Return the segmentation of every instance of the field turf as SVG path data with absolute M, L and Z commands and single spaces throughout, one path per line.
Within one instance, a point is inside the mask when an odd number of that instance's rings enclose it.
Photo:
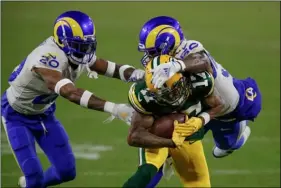
M 213 144 L 210 132 L 204 141 L 205 151 L 211 175 L 212 185 L 216 187 L 280 187 L 280 165 L 280 71 L 280 9 L 280 2 L 118 2 L 1 2 L 2 6 L 1 15 L 2 20 L 1 51 L 1 94 L 8 86 L 7 79 L 13 68 L 25 58 L 31 50 L 53 33 L 53 23 L 56 17 L 64 11 L 72 9 L 80 10 L 89 14 L 95 20 L 98 45 L 97 56 L 124 64 L 131 64 L 140 68 L 139 61 L 142 55 L 137 49 L 139 31 L 143 23 L 153 16 L 164 15 L 173 16 L 179 20 L 185 33 L 189 38 L 201 41 L 215 59 L 231 72 L 234 77 L 243 78 L 250 76 L 256 79 L 260 87 L 263 99 L 262 112 L 255 122 L 251 123 L 252 133 L 248 142 L 243 148 L 224 159 L 214 159 L 211 153 Z M 121 186 L 128 177 L 134 172 L 138 165 L 138 158 L 137 149 L 127 145 L 126 138 L 128 126 L 116 120 L 110 124 L 102 124 L 103 120 L 107 119 L 107 114 L 84 109 L 61 98 L 57 102 L 57 116 L 64 125 L 70 137 L 77 159 L 77 179 L 71 182 L 56 187 L 112 187 Z M 78 87 L 85 88 L 106 99 L 117 102 L 126 102 L 128 89 L 130 85 L 114 80 L 100 76 L 98 80 L 88 79 L 85 74 L 77 83 Z M 2 128 L 1 139 L 2 145 L 1 187 L 15 187 L 21 173 L 8 147 L 5 135 Z M 169 181 L 163 179 L 159 186 L 163 187 L 180 186 L 179 179 L 175 176 Z M 39 155 L 45 168 L 49 165 L 48 160 L 40 153 Z

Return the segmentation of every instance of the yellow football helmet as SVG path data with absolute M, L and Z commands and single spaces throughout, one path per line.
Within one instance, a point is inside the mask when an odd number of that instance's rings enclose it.
M 161 55 L 155 57 L 150 61 L 148 63 L 145 69 L 145 80 L 147 88 L 154 94 L 158 102 L 173 105 L 180 105 L 184 102 L 185 102 L 189 95 L 190 88 L 188 86 L 188 81 L 181 73 L 177 73 L 175 74 L 169 79 L 165 82 L 162 87 L 158 89 L 154 88 L 154 84 L 152 82 L 153 72 L 150 71 L 161 64 L 167 63 L 173 61 L 174 57 L 167 55 Z

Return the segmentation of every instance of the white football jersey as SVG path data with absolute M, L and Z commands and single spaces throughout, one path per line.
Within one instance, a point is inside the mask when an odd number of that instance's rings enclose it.
M 48 39 L 44 41 L 41 45 L 36 48 L 27 56 L 25 60 L 15 68 L 9 79 L 10 86 L 7 90 L 7 96 L 9 103 L 13 109 L 21 113 L 29 115 L 33 115 L 42 113 L 52 105 L 58 96 L 56 93 L 48 89 L 43 79 L 39 75 L 32 71 L 32 67 L 44 68 L 53 70 L 61 72 L 65 78 L 67 78 L 74 82 L 76 81 L 83 72 L 87 71 L 87 66 L 91 66 L 96 60 L 96 56 L 94 56 L 91 62 L 88 65 L 80 64 L 76 70 L 72 69 L 68 62 L 69 61 L 66 55 L 56 44 L 53 37 L 49 37 Z
M 223 112 L 220 116 L 227 114 L 231 112 L 235 109 L 238 104 L 239 100 L 239 94 L 237 90 L 233 84 L 233 78 L 229 72 L 223 68 L 220 64 L 216 62 L 212 56 L 210 54 L 203 46 L 199 41 L 191 40 L 186 40 L 181 43 L 181 44 L 176 51 L 176 55 L 175 56 L 176 58 L 183 59 L 187 57 L 188 55 L 202 51 L 205 51 L 207 55 L 211 62 L 211 64 L 213 71 L 214 81 L 215 79 L 214 94 L 216 96 L 218 96 L 223 100 L 224 104 L 224 108 L 222 112 Z

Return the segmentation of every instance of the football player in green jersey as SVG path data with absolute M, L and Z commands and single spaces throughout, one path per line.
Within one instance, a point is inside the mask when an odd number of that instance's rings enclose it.
M 150 71 L 159 65 L 178 60 L 168 55 L 162 55 L 154 58 L 147 64 L 145 72 L 145 80 L 132 85 L 129 91 L 129 101 L 131 105 L 136 111 L 132 118 L 128 139 L 128 144 L 136 147 L 140 147 L 140 165 L 137 171 L 124 185 L 124 187 L 146 187 L 157 172 L 163 165 L 169 155 L 173 158 L 174 165 L 185 187 L 210 187 L 210 181 L 208 169 L 201 141 L 201 136 L 200 131 L 204 131 L 200 125 L 208 123 L 209 119 L 214 117 L 217 112 L 221 110 L 221 104 L 219 99 L 211 95 L 214 87 L 214 81 L 213 77 L 209 72 L 205 72 L 194 74 L 184 74 L 178 73 L 165 82 L 165 84 L 160 89 L 156 89 L 152 83 L 153 73 Z M 172 139 L 162 138 L 152 134 L 148 130 L 153 124 L 155 118 L 176 112 L 187 114 L 186 120 L 183 124 L 175 121 L 174 126 L 175 126 Z M 197 142 L 189 142 L 197 140 Z

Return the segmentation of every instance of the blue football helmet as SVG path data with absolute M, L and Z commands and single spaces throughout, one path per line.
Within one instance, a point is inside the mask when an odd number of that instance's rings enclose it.
M 95 55 L 97 43 L 95 35 L 95 26 L 93 20 L 86 14 L 82 12 L 78 11 L 68 11 L 61 14 L 56 20 L 54 24 L 54 37 L 55 41 L 60 48 L 66 53 L 68 57 L 73 63 L 78 64 L 85 64 L 89 63 L 94 56 Z
M 156 56 L 165 54 L 169 55 L 173 55 L 176 49 L 184 39 L 184 35 L 182 31 L 181 27 L 179 23 L 176 19 L 166 16 L 159 16 L 151 19 L 144 24 L 139 34 L 139 42 L 138 49 L 140 52 L 144 52 L 144 56 L 141 60 L 142 65 L 145 66 L 150 59 Z

